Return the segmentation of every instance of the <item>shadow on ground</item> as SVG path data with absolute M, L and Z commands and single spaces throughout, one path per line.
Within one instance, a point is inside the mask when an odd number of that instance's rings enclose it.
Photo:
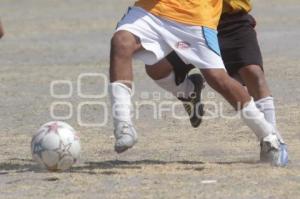
M 120 173 L 121 172 L 116 172 L 123 169 L 127 170 L 130 169 L 137 170 L 142 169 L 143 166 L 151 166 L 160 165 L 164 166 L 164 165 L 168 166 L 173 164 L 176 165 L 180 165 L 184 167 L 177 168 L 177 169 L 201 171 L 205 169 L 205 163 L 207 162 L 199 161 L 190 161 L 186 160 L 180 161 L 170 161 L 154 160 L 144 159 L 146 160 L 130 161 L 112 160 L 96 162 L 85 162 L 84 165 L 72 168 L 71 172 L 75 172 L 92 174 L 96 174 L 97 173 L 93 170 L 99 170 L 97 169 L 104 170 L 104 171 L 99 173 L 104 174 L 111 175 Z M 245 160 L 247 161 L 240 160 L 242 161 L 220 162 L 208 162 L 212 164 L 223 165 L 246 164 L 256 164 L 259 162 L 252 160 Z
M 131 161 L 111 160 L 103 161 L 95 162 L 97 161 L 91 162 L 85 162 L 81 165 L 73 167 L 69 172 L 74 173 L 79 173 L 96 174 L 95 170 L 102 170 L 104 171 L 99 173 L 104 174 L 111 175 L 120 173 L 112 169 L 118 169 L 118 171 L 124 169 L 126 170 L 131 169 L 135 170 L 142 169 L 143 166 L 167 165 L 171 165 L 173 164 L 186 166 L 180 169 L 201 171 L 205 169 L 204 165 L 206 162 L 198 161 L 190 161 L 186 160 L 178 161 L 167 161 L 146 159 L 144 160 Z M 10 159 L 6 162 L 0 163 L 0 175 L 8 174 L 13 172 L 16 173 L 35 172 L 40 173 L 46 171 L 42 169 L 31 159 L 18 159 Z M 222 165 L 245 164 L 257 164 L 258 162 L 253 160 L 249 160 L 245 161 L 241 160 L 242 161 L 218 162 L 208 162 L 212 164 Z M 192 166 L 191 168 L 187 167 Z
M 19 173 L 29 172 L 41 170 L 37 167 L 39 166 L 35 164 L 33 160 L 29 159 L 24 159 L 12 158 L 14 159 L 10 159 L 5 162 L 0 163 L 0 175 L 3 175 L 8 174 L 12 172 Z

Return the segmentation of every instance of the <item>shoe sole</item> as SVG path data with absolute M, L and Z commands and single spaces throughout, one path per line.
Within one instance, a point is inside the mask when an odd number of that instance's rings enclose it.
M 288 165 L 288 157 L 287 146 L 285 144 L 281 144 L 280 147 L 279 152 L 276 152 L 278 154 L 276 155 L 275 152 L 269 151 L 271 152 L 268 153 L 272 153 L 274 154 L 272 155 L 263 155 L 261 151 L 260 158 L 260 162 L 263 163 L 271 163 L 272 166 L 279 167 L 284 167 Z M 277 160 L 276 162 L 273 158 L 275 155 Z M 269 144 L 268 142 L 267 144 Z
M 126 151 L 134 146 L 136 142 L 135 141 L 134 145 L 130 146 L 125 146 L 121 147 L 115 146 L 114 148 L 115 152 L 120 153 L 122 153 Z
M 114 148 L 115 152 L 120 153 L 122 153 L 133 147 L 137 142 L 137 140 L 135 140 L 133 144 L 130 146 L 119 146 L 115 145 Z

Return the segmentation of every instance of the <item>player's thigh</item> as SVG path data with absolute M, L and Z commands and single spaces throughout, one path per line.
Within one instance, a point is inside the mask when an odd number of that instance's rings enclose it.
M 138 50 L 142 48 L 141 42 L 140 42 L 139 38 L 130 32 L 125 30 L 122 30 L 115 32 L 111 40 L 111 48 L 112 52 L 117 52 L 120 54 L 124 55 L 133 53 Z
M 241 68 L 251 65 L 257 65 L 262 68 L 263 63 L 260 49 L 257 38 L 256 32 L 254 28 L 255 26 L 255 22 L 254 18 L 250 15 L 246 13 L 237 13 L 235 14 L 223 14 L 220 20 L 220 23 L 218 27 L 218 37 L 222 56 L 225 66 L 227 70 L 230 75 L 237 74 Z
M 132 33 L 139 41 L 142 47 L 142 50 L 139 50 L 134 53 L 134 58 L 138 59 L 142 61 L 147 65 L 152 65 L 163 59 L 165 57 L 170 53 L 172 49 L 169 46 L 164 40 L 159 33 L 158 30 L 161 26 L 160 21 L 148 12 L 142 9 L 136 7 L 132 7 L 134 8 L 129 9 L 128 13 L 124 16 L 118 24 L 116 31 L 126 31 Z
M 161 79 L 166 77 L 173 71 L 173 67 L 166 58 L 164 58 L 157 63 L 153 65 L 146 65 L 145 68 L 147 73 L 152 79 L 156 80 Z

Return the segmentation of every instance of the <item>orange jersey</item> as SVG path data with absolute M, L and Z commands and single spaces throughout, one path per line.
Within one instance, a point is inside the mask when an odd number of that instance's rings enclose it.
M 233 13 L 242 11 L 243 12 L 248 12 L 250 11 L 252 7 L 250 1 L 251 0 L 224 0 L 223 5 L 223 13 Z
M 141 7 L 154 15 L 171 20 L 189 25 L 204 26 L 211 28 L 216 29 L 222 10 L 222 0 L 136 0 L 135 6 Z

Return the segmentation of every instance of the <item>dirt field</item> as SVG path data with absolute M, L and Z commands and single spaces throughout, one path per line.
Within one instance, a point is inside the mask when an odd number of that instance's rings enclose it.
M 126 0 L 112 0 L 108 1 L 98 0 L 0 0 L 0 17 L 5 27 L 6 35 L 0 43 L 0 198 L 6 199 L 33 198 L 154 198 L 245 199 L 271 199 L 300 198 L 300 105 L 300 71 L 299 66 L 300 36 L 300 0 L 255 0 L 254 14 L 258 23 L 257 29 L 264 57 L 265 70 L 276 101 L 278 125 L 289 147 L 290 163 L 287 168 L 273 168 L 268 165 L 259 163 L 259 146 L 253 133 L 237 119 L 206 119 L 199 129 L 192 129 L 188 120 L 181 120 L 172 117 L 165 111 L 159 119 L 153 118 L 151 108 L 144 106 L 140 109 L 140 118 L 135 121 L 139 135 L 139 142 L 133 149 L 119 156 L 113 150 L 112 127 L 111 118 L 106 116 L 104 109 L 96 105 L 85 105 L 80 115 L 78 108 L 83 103 L 100 102 L 107 103 L 107 98 L 96 99 L 80 97 L 77 87 L 79 75 L 85 73 L 98 73 L 107 74 L 110 38 L 116 24 L 132 1 Z M 56 101 L 72 104 L 73 116 L 66 121 L 80 132 L 82 145 L 82 159 L 70 172 L 58 173 L 49 173 L 38 168 L 31 159 L 30 148 L 31 137 L 42 123 L 52 120 L 49 109 Z M 136 89 L 135 100 L 140 101 L 151 100 L 156 105 L 167 100 L 176 103 L 175 99 L 166 98 L 164 94 L 145 74 L 142 63 L 138 62 L 134 66 L 135 72 Z M 72 94 L 70 98 L 59 99 L 50 93 L 51 81 L 66 80 L 72 84 Z M 104 91 L 105 84 L 102 78 L 92 77 L 83 79 L 81 90 L 83 94 L 96 94 Z M 100 127 L 87 127 L 78 125 L 78 115 L 85 122 L 93 123 L 108 119 L 107 125 Z M 223 102 L 218 95 L 214 94 L 210 89 L 206 89 L 204 96 L 205 101 Z M 56 106 L 55 115 L 67 115 L 68 111 L 65 106 Z M 56 94 L 69 93 L 66 85 L 54 88 Z M 224 113 L 233 114 L 232 109 L 226 104 Z M 184 114 L 183 110 L 180 106 L 177 113 Z M 146 91 L 152 92 L 148 97 Z

